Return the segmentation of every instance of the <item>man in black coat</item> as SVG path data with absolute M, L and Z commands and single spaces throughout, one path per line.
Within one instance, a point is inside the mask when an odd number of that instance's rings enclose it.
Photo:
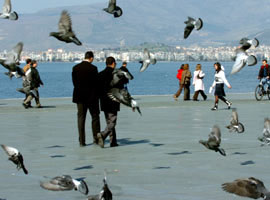
M 134 78 L 132 74 L 131 74 L 127 68 L 127 63 L 125 60 L 122 64 L 122 65 L 119 69 L 129 74 L 131 78 L 130 80 L 132 80 Z M 127 85 L 129 83 L 129 79 L 128 79 L 124 77 L 121 81 L 121 82 L 124 86 L 125 89 L 128 90 Z
M 112 87 L 111 84 L 110 84 L 113 78 L 113 74 L 112 74 L 116 65 L 116 60 L 112 57 L 108 57 L 106 60 L 106 68 L 102 71 L 99 74 L 100 97 L 101 109 L 104 112 L 107 125 L 104 131 L 100 133 L 98 133 L 98 143 L 103 149 L 104 145 L 104 141 L 109 134 L 110 138 L 110 147 L 113 147 L 118 146 L 116 137 L 116 133 L 115 129 L 117 118 L 117 112 L 120 111 L 120 103 L 114 101 L 109 98 L 107 94 Z M 123 85 L 119 85 L 119 87 L 123 87 Z
M 85 60 L 73 67 L 72 74 L 72 79 L 74 87 L 73 94 L 73 103 L 77 103 L 77 114 L 79 137 L 80 146 L 85 146 L 85 122 L 87 110 L 90 112 L 92 119 L 92 125 L 93 143 L 97 144 L 98 142 L 97 133 L 101 132 L 100 131 L 100 123 L 99 112 L 100 114 L 99 106 L 98 83 L 98 72 L 97 67 L 92 64 L 94 58 L 93 51 L 89 51 L 85 53 Z

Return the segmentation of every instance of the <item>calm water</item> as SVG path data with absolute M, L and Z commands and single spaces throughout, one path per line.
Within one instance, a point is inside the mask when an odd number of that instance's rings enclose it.
M 176 78 L 177 71 L 182 63 L 180 62 L 160 62 L 155 65 L 150 65 L 148 69 L 142 73 L 139 72 L 140 64 L 138 63 L 129 63 L 128 67 L 130 71 L 134 76 L 134 80 L 130 81 L 129 90 L 132 95 L 162 95 L 175 93 L 178 88 L 178 81 Z M 40 63 L 38 67 L 41 77 L 45 86 L 40 88 L 40 93 L 41 97 L 71 97 L 73 89 L 71 74 L 72 68 L 76 63 Z M 253 92 L 258 83 L 257 76 L 260 65 L 260 63 L 251 67 L 247 66 L 238 73 L 234 75 L 229 75 L 233 64 L 232 62 L 223 62 L 222 64 L 225 68 L 228 81 L 232 84 L 232 89 L 230 90 L 226 88 L 226 91 L 232 93 L 242 93 Z M 16 91 L 16 88 L 21 87 L 23 80 L 14 78 L 11 80 L 3 73 L 7 70 L 1 66 L 0 71 L 0 98 L 22 98 L 24 95 Z M 207 93 L 213 81 L 214 72 L 213 63 L 215 62 L 200 62 L 202 65 L 202 69 L 206 74 L 204 81 Z M 99 71 L 103 70 L 106 64 L 102 63 L 94 63 L 98 68 Z M 198 62 L 189 62 L 192 75 L 195 67 Z M 195 91 L 194 90 L 193 86 L 191 86 L 191 92 Z M 122 63 L 118 63 L 118 68 Z

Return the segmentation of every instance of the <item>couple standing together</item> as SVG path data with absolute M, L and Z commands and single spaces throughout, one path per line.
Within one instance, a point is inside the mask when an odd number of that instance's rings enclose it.
M 72 79 L 74 87 L 73 96 L 73 102 L 77 104 L 77 119 L 79 136 L 79 140 L 80 146 L 86 146 L 85 139 L 85 120 L 88 109 L 92 118 L 92 123 L 93 143 L 98 145 L 103 148 L 105 139 L 109 136 L 110 138 L 110 147 L 114 147 L 118 146 L 116 137 L 116 133 L 115 129 L 117 118 L 117 112 L 120 111 L 120 103 L 111 100 L 107 95 L 108 91 L 112 88 L 111 84 L 110 84 L 113 78 L 113 71 L 116 66 L 116 62 L 114 58 L 110 57 L 106 58 L 106 67 L 102 72 L 98 73 L 97 67 L 92 64 L 94 59 L 94 55 L 92 51 L 85 52 L 85 58 L 82 62 L 77 65 L 73 67 L 72 74 Z M 100 112 L 100 108 L 104 113 L 107 126 L 103 132 L 100 132 L 100 120 L 99 116 Z M 124 82 L 115 86 L 120 89 L 124 88 Z M 100 101 L 100 107 L 98 106 Z

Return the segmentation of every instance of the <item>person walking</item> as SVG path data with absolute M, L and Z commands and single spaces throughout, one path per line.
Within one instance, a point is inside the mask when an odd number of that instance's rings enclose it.
M 85 139 L 85 122 L 86 118 L 87 110 L 89 110 L 92 120 L 92 129 L 93 143 L 98 145 L 98 140 L 97 135 L 100 131 L 100 120 L 99 113 L 100 115 L 99 103 L 98 80 L 98 72 L 97 67 L 92 64 L 94 59 L 94 55 L 92 51 L 87 51 L 82 62 L 74 66 L 72 70 L 72 80 L 74 88 L 73 93 L 73 103 L 77 103 L 77 122 L 79 137 L 79 142 L 81 147 L 86 146 Z
M 195 71 L 194 72 L 193 80 L 194 90 L 195 92 L 193 96 L 193 101 L 198 101 L 198 97 L 199 93 L 200 93 L 205 101 L 207 98 L 206 94 L 204 92 L 204 86 L 203 79 L 205 75 L 203 71 L 201 69 L 201 64 L 197 64 L 196 67 Z
M 214 81 L 211 87 L 209 92 L 211 92 L 215 87 L 215 93 L 214 91 L 215 99 L 215 103 L 213 108 L 210 109 L 213 110 L 217 110 L 218 108 L 218 104 L 220 98 L 224 103 L 228 104 L 227 105 L 229 110 L 232 104 L 232 103 L 225 98 L 226 95 L 224 89 L 224 83 L 225 83 L 227 87 L 231 89 L 232 88 L 228 81 L 227 81 L 224 70 L 222 68 L 221 64 L 218 62 L 217 62 L 214 64 L 215 72 L 216 70 L 215 74 Z
M 23 68 L 24 75 L 26 73 L 29 68 L 30 70 L 32 60 L 29 58 L 27 59 L 26 60 L 26 64 Z M 30 85 L 30 84 L 27 79 L 25 75 L 22 77 L 23 83 L 22 85 L 23 87 L 24 88 Z M 31 109 L 32 105 L 31 107 L 31 100 L 27 106 L 28 108 L 30 107 Z M 25 99 L 22 101 L 25 101 L 27 99 L 28 95 L 29 94 L 25 94 Z
M 35 60 L 34 59 L 31 63 L 31 64 L 30 68 L 26 71 L 25 76 L 30 84 L 30 93 L 27 94 L 27 98 L 26 99 L 23 103 L 23 106 L 26 108 L 28 108 L 32 99 L 35 98 L 36 106 L 36 108 L 42 108 L 41 104 L 40 103 L 39 93 L 38 89 L 40 86 L 41 84 L 42 86 L 44 85 L 40 77 L 38 70 L 36 69 L 38 65 L 37 61 Z
M 182 75 L 181 79 L 180 84 L 182 84 L 184 88 L 184 101 L 189 100 L 190 100 L 190 81 L 192 77 L 191 73 L 189 69 L 189 64 L 184 64 L 183 69 Z
M 115 128 L 117 120 L 117 112 L 120 111 L 120 103 L 117 102 L 110 99 L 107 94 L 112 87 L 111 84 L 110 84 L 113 78 L 113 72 L 116 66 L 116 62 L 114 57 L 107 57 L 106 60 L 106 68 L 102 71 L 99 74 L 100 95 L 100 99 L 101 109 L 104 113 L 107 126 L 106 126 L 105 130 L 97 135 L 98 137 L 98 143 L 100 147 L 104 148 L 104 142 L 107 137 L 110 136 L 110 147 L 114 147 L 118 146 L 116 135 L 116 131 Z M 123 85 L 116 84 L 119 86 L 112 86 L 114 87 L 123 88 Z
M 173 98 L 177 101 L 179 96 L 180 96 L 181 93 L 184 86 L 185 85 L 181 84 L 181 81 L 182 73 L 184 69 L 182 68 L 184 68 L 184 64 L 183 63 L 178 71 L 177 75 L 176 76 L 176 77 L 179 81 L 179 88 L 177 92 L 173 95 Z

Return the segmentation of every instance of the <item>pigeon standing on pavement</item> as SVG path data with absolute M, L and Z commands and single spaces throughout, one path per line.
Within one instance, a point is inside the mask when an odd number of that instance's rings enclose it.
M 258 136 L 258 140 L 262 142 L 262 145 L 270 145 L 270 120 L 269 118 L 265 118 L 264 123 L 263 136 L 259 137 Z
M 71 43 L 72 42 L 76 44 L 77 45 L 82 45 L 82 44 L 78 39 L 72 29 L 72 22 L 69 13 L 65 10 L 63 10 L 61 14 L 61 16 L 58 25 L 58 32 L 51 32 L 50 35 L 56 38 L 61 41 L 63 41 L 67 43 Z
M 215 152 L 219 152 L 221 155 L 226 156 L 225 150 L 221 148 L 218 147 L 220 147 L 221 139 L 221 135 L 220 128 L 216 125 L 214 125 L 207 141 L 200 140 L 199 143 L 200 143 L 206 147 L 207 148 L 211 150 L 214 150 Z
M 62 191 L 73 190 L 73 189 L 77 191 L 77 190 L 86 195 L 88 194 L 88 187 L 85 181 L 83 180 L 77 181 L 79 180 L 74 179 L 69 175 L 61 175 L 63 176 L 58 176 L 53 178 L 48 182 L 41 182 L 40 185 L 43 188 L 47 190 L 56 191 Z
M 19 67 L 20 63 L 20 58 L 23 47 L 23 43 L 21 42 L 19 42 L 9 53 L 8 51 L 7 57 L 4 59 L 0 59 L 0 64 L 10 71 L 5 73 L 5 74 L 12 78 L 12 76 L 16 76 L 14 77 L 18 78 L 24 75 L 24 74 L 23 70 Z
M 136 108 L 140 115 L 142 115 L 139 107 L 137 102 L 134 100 L 126 89 L 112 88 L 108 93 L 108 97 L 114 101 L 121 103 L 127 106 L 132 108 L 134 111 Z
M 203 27 L 203 22 L 201 18 L 199 18 L 195 20 L 194 18 L 188 17 L 188 20 L 184 22 L 186 25 L 184 32 L 184 39 L 187 39 L 190 34 L 194 28 L 198 31 L 199 30 Z
M 263 198 L 265 200 L 270 200 L 270 194 L 268 190 L 265 187 L 263 182 L 253 177 L 251 177 L 249 178 L 237 179 L 232 182 L 230 182 L 222 184 L 222 189 L 227 192 L 235 194 L 239 196 L 252 198 L 255 199 Z
M 142 61 L 138 61 L 143 65 L 141 65 L 140 72 L 142 72 L 146 70 L 150 64 L 154 64 L 153 65 L 157 63 L 155 62 L 157 62 L 155 58 L 152 58 L 148 50 L 148 49 L 145 48 L 144 51 L 143 55 L 143 59 Z
M 0 13 L 0 18 L 13 20 L 17 20 L 18 18 L 18 14 L 14 11 L 15 12 L 10 12 L 12 11 L 11 0 L 5 0 L 4 4 L 2 8 L 2 13 Z
M 246 64 L 249 66 L 253 66 L 257 64 L 257 60 L 255 56 L 253 55 L 248 55 L 246 51 L 253 45 L 255 48 L 259 45 L 259 41 L 255 38 L 253 40 L 246 38 L 242 38 L 239 43 L 242 45 L 236 49 L 236 53 L 235 62 L 232 68 L 231 74 L 234 74 L 240 71 Z
M 240 133 L 244 132 L 244 128 L 243 124 L 239 122 L 238 118 L 238 114 L 235 108 L 232 109 L 232 114 L 231 118 L 230 125 L 226 126 L 226 128 L 228 128 L 230 132 L 234 131 L 238 131 L 236 132 Z
M 91 195 L 87 197 L 89 198 L 86 200 L 112 200 L 112 194 L 109 188 L 106 180 L 106 175 L 103 180 L 104 185 L 102 189 L 99 194 L 95 195 Z
M 28 172 L 25 167 L 24 165 L 23 158 L 22 154 L 15 148 L 13 147 L 7 146 L 2 144 L 1 146 L 7 154 L 9 157 L 8 159 L 14 163 L 16 166 L 17 164 L 17 169 L 20 170 L 22 168 L 25 174 L 28 174 Z
M 113 14 L 115 18 L 120 17 L 123 13 L 122 9 L 118 6 L 116 4 L 116 0 L 109 0 L 109 2 L 108 6 L 109 7 L 102 9 L 108 13 Z

